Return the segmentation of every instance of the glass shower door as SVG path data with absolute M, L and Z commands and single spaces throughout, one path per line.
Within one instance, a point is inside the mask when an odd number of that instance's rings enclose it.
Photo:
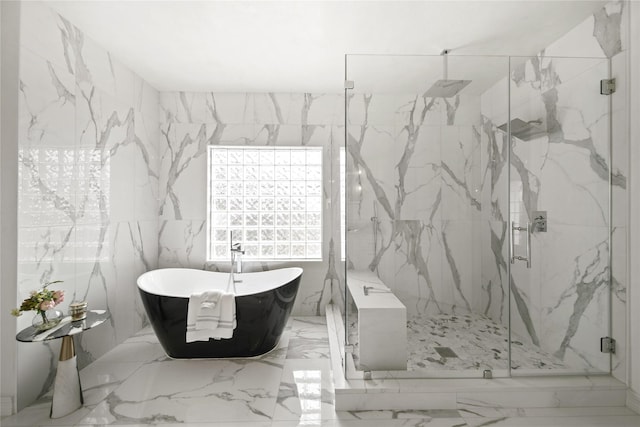
M 601 338 L 610 336 L 610 163 L 610 97 L 600 93 L 600 80 L 609 78 L 609 61 L 605 59 L 577 58 L 553 58 L 539 56 L 531 58 L 510 58 L 510 120 L 497 127 L 503 132 L 510 134 L 509 219 L 507 230 L 510 235 L 511 289 L 511 373 L 529 375 L 544 372 L 560 374 L 608 373 L 610 369 L 610 354 L 601 352 Z

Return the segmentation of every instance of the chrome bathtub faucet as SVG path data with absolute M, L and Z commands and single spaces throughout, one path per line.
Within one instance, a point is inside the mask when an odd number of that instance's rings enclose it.
M 236 273 L 242 273 L 241 257 L 244 253 L 244 249 L 243 251 L 240 242 L 234 243 L 232 242 L 230 250 L 231 254 L 231 274 Z M 241 280 L 235 280 L 235 278 L 232 282 L 237 283 L 241 282 Z

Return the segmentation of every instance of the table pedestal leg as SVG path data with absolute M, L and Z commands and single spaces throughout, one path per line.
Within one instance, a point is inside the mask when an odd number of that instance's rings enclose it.
M 80 408 L 83 403 L 83 399 L 78 370 L 77 365 L 77 357 L 75 352 L 73 336 L 65 336 L 62 340 L 60 355 L 54 385 L 54 390 L 50 418 L 59 418 L 69 414 Z

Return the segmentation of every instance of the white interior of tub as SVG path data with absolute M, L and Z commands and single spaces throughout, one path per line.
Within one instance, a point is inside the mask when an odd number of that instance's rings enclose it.
M 169 268 L 150 271 L 143 274 L 137 279 L 138 287 L 148 293 L 166 296 L 188 298 L 193 294 L 217 289 L 225 291 L 228 287 L 230 274 L 226 273 L 183 268 Z M 268 291 L 289 283 L 302 274 L 303 269 L 295 267 L 265 271 L 235 274 L 233 279 L 241 281 L 235 284 L 235 292 L 236 296 L 250 295 Z M 234 286 L 230 285 L 228 290 L 234 293 Z

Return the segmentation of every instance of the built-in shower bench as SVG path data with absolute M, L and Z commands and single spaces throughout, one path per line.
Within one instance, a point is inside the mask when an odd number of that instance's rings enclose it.
M 407 354 L 406 307 L 376 275 L 370 271 L 348 270 L 347 283 L 353 302 L 357 308 L 358 326 L 359 364 L 362 370 L 407 370 Z

